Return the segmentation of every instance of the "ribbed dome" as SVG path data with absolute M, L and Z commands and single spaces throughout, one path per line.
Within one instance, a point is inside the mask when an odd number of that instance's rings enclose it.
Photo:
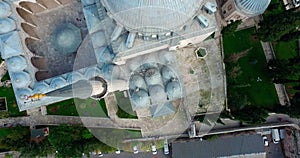
M 150 68 L 152 69 L 148 69 L 145 74 L 145 79 L 147 84 L 150 85 L 161 84 L 162 82 L 161 75 L 159 71 L 155 68 Z
M 29 83 L 30 85 L 31 79 L 28 73 L 24 72 L 20 72 L 12 74 L 11 79 L 13 82 L 15 87 L 18 88 L 28 87 Z
M 55 89 L 61 88 L 65 86 L 66 85 L 66 81 L 61 77 L 56 77 L 58 78 L 54 78 L 51 82 L 50 86 Z
M 181 87 L 178 81 L 171 81 L 173 82 L 169 82 L 166 87 L 166 90 L 169 100 L 174 100 L 182 97 L 182 92 Z
M 16 56 L 9 58 L 6 63 L 9 68 L 10 71 L 15 72 L 21 71 L 25 69 L 27 66 L 27 64 L 25 58 L 21 56 Z
M 235 0 L 236 6 L 237 4 L 238 9 L 248 16 L 250 17 L 255 16 L 262 14 L 266 10 L 268 6 L 271 1 L 272 0 Z
M 5 19 L 0 19 L 0 34 L 7 33 L 12 31 L 16 29 L 16 26 L 15 21 L 9 18 L 3 18 Z M 1 9 L 0 7 L 0 11 L 1 13 Z
M 132 90 L 135 90 L 136 88 L 143 89 L 147 89 L 147 86 L 145 81 L 143 77 L 139 75 L 134 75 L 132 76 L 131 76 L 129 84 L 129 88 Z
M 153 33 L 164 32 L 178 29 L 194 17 L 195 13 L 199 10 L 202 0 L 129 0 L 103 0 L 102 2 L 106 8 L 111 14 L 114 19 L 120 24 L 124 26 L 129 31 L 133 30 L 138 32 L 147 33 Z
M 42 94 L 48 91 L 49 89 L 49 85 L 44 82 L 38 82 L 40 83 L 36 83 L 34 86 L 34 89 L 33 90 L 35 94 L 39 94 L 42 93 Z
M 9 16 L 11 14 L 11 10 L 9 4 L 3 1 L 0 1 L 0 18 L 4 18 Z
M 141 90 L 133 92 L 132 96 L 132 100 L 136 105 L 138 107 L 144 107 L 150 105 L 150 100 L 148 94 L 145 90 Z

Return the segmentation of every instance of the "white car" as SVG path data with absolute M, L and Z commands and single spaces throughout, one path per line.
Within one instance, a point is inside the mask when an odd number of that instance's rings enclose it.
M 169 148 L 167 143 L 165 143 L 164 146 L 164 154 L 167 155 L 169 154 Z
M 103 157 L 103 155 L 100 151 L 98 154 L 98 157 L 100 157 L 98 158 Z
M 114 152 L 117 154 L 120 154 L 121 153 L 120 149 L 118 149 Z
M 136 154 L 140 153 L 139 152 L 136 145 L 135 147 L 134 145 L 133 149 L 133 153 Z
M 157 150 L 155 145 L 153 145 L 151 146 L 152 154 L 155 155 L 157 154 Z
M 261 137 L 263 138 L 264 146 L 269 146 L 268 140 L 266 136 Z

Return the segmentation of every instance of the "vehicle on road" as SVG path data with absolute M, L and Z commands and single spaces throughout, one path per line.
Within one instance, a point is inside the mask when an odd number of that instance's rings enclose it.
M 100 151 L 98 154 L 98 157 L 100 157 L 98 158 L 103 157 L 103 155 Z
M 264 146 L 269 146 L 269 145 L 268 141 L 267 136 L 263 136 L 262 139 L 263 137 Z
M 279 133 L 278 129 L 272 129 L 271 133 L 272 131 L 272 139 L 274 144 L 278 144 L 280 140 Z
M 152 154 L 155 155 L 157 154 L 157 150 L 155 145 L 153 145 L 151 146 Z
M 169 154 L 169 147 L 167 143 L 165 143 L 164 146 L 164 154 L 167 155 Z
M 134 146 L 133 148 L 133 152 L 134 154 L 138 154 L 139 152 L 137 146 Z

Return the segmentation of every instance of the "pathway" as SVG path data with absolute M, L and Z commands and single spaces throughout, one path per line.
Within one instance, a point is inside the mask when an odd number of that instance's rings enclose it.
M 275 88 L 279 99 L 280 104 L 283 105 L 289 105 L 290 103 L 285 87 L 283 84 L 276 84 L 274 83 Z M 271 43 L 269 42 L 262 42 L 261 40 L 261 44 L 263 48 L 267 62 L 268 62 L 273 59 L 276 59 L 276 57 Z

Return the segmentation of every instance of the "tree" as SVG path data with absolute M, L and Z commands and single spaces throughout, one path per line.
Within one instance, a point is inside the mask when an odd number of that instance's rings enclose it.
M 50 143 L 48 140 L 48 139 L 45 140 L 39 143 L 32 142 L 27 145 L 23 147 L 19 150 L 21 154 L 20 157 L 47 157 L 47 155 L 56 153 L 55 152 L 55 149 Z
M 263 21 L 259 23 L 259 29 L 257 30 L 257 34 L 260 39 L 264 41 L 276 41 L 280 39 L 285 35 L 291 32 L 295 32 L 296 31 L 296 27 L 300 25 L 300 13 L 292 11 L 288 11 L 278 14 L 272 15 L 265 17 Z
M 267 117 L 268 117 L 268 114 L 266 110 L 262 108 L 254 107 L 256 106 L 252 106 L 250 107 L 246 107 L 240 110 L 234 111 L 231 113 L 234 118 L 235 119 L 248 124 L 253 124 L 255 125 L 260 124 L 265 122 Z
M 23 127 L 18 125 L 17 127 L 12 128 L 9 134 L 4 138 L 0 140 L 2 144 L 6 146 L 11 150 L 17 150 L 23 147 L 28 144 L 30 135 L 29 134 L 29 128 L 27 127 Z
M 238 21 L 233 22 L 222 29 L 222 34 L 229 34 L 235 32 L 238 27 L 242 22 L 241 20 L 236 20 Z

